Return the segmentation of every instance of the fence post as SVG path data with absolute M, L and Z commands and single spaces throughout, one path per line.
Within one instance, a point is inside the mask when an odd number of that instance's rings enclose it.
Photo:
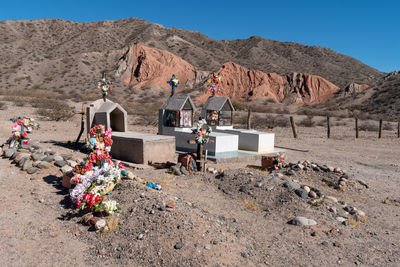
M 291 125 L 294 138 L 297 138 L 297 132 L 296 125 L 292 116 L 290 116 L 290 121 Z
M 327 116 L 327 137 L 329 140 L 330 136 L 330 118 L 331 117 Z
M 251 110 L 249 107 L 248 111 L 247 124 L 247 129 L 251 129 Z
M 379 129 L 378 138 L 381 138 L 382 136 L 382 134 L 383 122 L 381 118 L 379 121 Z
M 359 118 L 355 117 L 355 124 L 356 138 L 359 138 L 359 130 L 358 123 L 358 119 Z
M 400 122 L 398 122 L 397 133 L 397 137 L 400 138 Z

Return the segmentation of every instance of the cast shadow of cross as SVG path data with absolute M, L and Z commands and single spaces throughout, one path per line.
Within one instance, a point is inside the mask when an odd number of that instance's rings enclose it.
M 81 217 L 81 216 L 80 212 L 76 212 L 75 213 L 73 204 L 69 196 L 69 190 L 66 188 L 62 186 L 62 178 L 54 175 L 49 175 L 44 177 L 43 176 L 43 181 L 51 185 L 58 190 L 56 194 L 60 195 L 64 195 L 64 197 L 59 203 L 64 209 L 69 211 L 65 214 L 63 214 L 56 219 L 64 221 L 66 220 L 70 220 L 76 217 Z

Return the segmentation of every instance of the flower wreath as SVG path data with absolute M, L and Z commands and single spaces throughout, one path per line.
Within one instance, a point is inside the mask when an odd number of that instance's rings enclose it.
M 197 125 L 197 129 L 195 130 L 196 136 L 196 142 L 199 144 L 204 144 L 208 143 L 209 139 L 209 136 L 211 132 L 211 128 L 208 125 L 205 119 L 200 119 Z
M 102 78 L 98 83 L 98 92 L 101 92 L 103 96 L 106 96 L 110 90 L 111 93 L 112 89 L 112 85 L 111 81 L 107 80 L 104 78 Z

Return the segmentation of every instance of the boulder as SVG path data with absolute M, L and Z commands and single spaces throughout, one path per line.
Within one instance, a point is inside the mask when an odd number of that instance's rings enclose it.
M 306 218 L 307 217 L 298 216 L 296 217 L 295 217 L 288 222 L 290 224 L 298 226 L 312 226 L 317 224 L 317 222 L 315 220 Z

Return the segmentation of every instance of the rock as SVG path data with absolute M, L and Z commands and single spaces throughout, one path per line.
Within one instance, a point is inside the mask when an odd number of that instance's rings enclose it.
M 73 171 L 73 168 L 72 167 L 68 165 L 65 165 L 60 169 L 63 174 L 67 174 Z
M 52 166 L 49 162 L 45 161 L 40 161 L 42 162 L 39 162 L 36 166 L 41 169 L 47 169 L 51 167 Z
M 349 175 L 347 173 L 343 173 L 342 178 L 349 179 Z
M 39 170 L 39 168 L 35 167 L 31 167 L 26 170 L 28 174 L 33 174 Z
M 35 153 L 31 155 L 32 160 L 35 161 L 40 161 L 42 160 L 47 156 L 41 153 Z
M 30 154 L 28 153 L 19 153 L 14 159 L 15 162 L 18 163 L 19 163 L 19 161 L 23 160 L 21 159 L 28 157 L 26 158 L 30 158 Z
M 133 180 L 137 177 L 130 171 L 128 171 L 126 176 L 123 176 L 124 179 L 129 180 Z
M 345 208 L 344 206 L 344 210 L 349 213 L 352 214 L 356 213 L 355 212 L 354 207 L 350 206 L 346 206 Z
M 300 216 L 296 216 L 291 220 L 287 223 L 298 226 L 309 226 L 316 225 L 317 223 L 315 220 L 309 219 L 305 217 Z
M 293 170 L 288 170 L 287 172 L 286 170 L 286 175 L 290 176 L 295 174 L 295 171 Z
M 331 207 L 330 206 L 329 211 L 335 214 L 337 213 L 337 211 L 336 207 Z
M 63 154 L 61 155 L 63 158 L 63 160 L 67 161 L 72 159 L 72 155 L 68 154 Z
M 301 164 L 298 164 L 297 166 L 300 170 L 304 170 L 305 166 Z
M 29 160 L 25 160 L 25 161 L 22 167 L 22 170 L 25 171 L 32 167 L 33 167 L 33 161 Z
M 58 160 L 60 161 L 57 161 L 53 164 L 58 167 L 62 167 L 68 164 L 67 163 L 67 162 L 63 160 Z
M 369 188 L 369 186 L 365 181 L 361 180 L 357 180 L 358 183 L 366 187 L 367 188 Z
M 30 159 L 30 157 L 25 157 L 23 158 L 19 161 L 17 165 L 19 166 L 17 167 L 22 167 L 26 161 Z
M 251 188 L 249 184 L 245 184 L 247 185 L 244 185 L 239 188 L 239 192 L 243 192 L 244 193 L 248 192 Z
M 211 249 L 211 246 L 207 244 L 207 245 L 204 246 L 204 249 L 209 250 Z
M 324 200 L 332 203 L 338 203 L 338 202 L 337 198 L 336 198 L 332 196 L 325 196 Z
M 83 223 L 88 224 L 86 225 L 90 225 L 89 221 L 94 217 L 93 213 L 89 212 L 89 213 L 84 214 L 81 219 L 80 221 Z M 94 222 L 93 226 L 95 224 Z
M 318 235 L 317 232 L 316 233 L 315 231 L 311 233 L 312 234 L 310 235 L 314 237 Z
M 15 152 L 16 154 L 16 150 L 14 149 L 6 149 L 5 151 L 4 149 L 3 156 L 6 158 L 8 158 L 12 157 Z
M 175 207 L 175 203 L 173 202 L 171 202 L 167 204 L 167 208 L 173 209 Z
M 17 151 L 15 152 L 14 152 L 12 156 L 11 155 L 10 159 L 13 160 L 20 154 L 22 153 Z
M 334 169 L 336 169 L 330 166 L 329 166 L 326 168 L 328 172 L 334 172 Z
M 241 256 L 246 259 L 249 257 L 248 253 L 244 252 L 243 253 L 242 251 Z
M 267 186 L 266 189 L 266 191 L 272 191 L 274 188 L 274 186 Z
M 171 166 L 171 168 L 170 168 L 172 173 L 175 175 L 180 176 L 182 174 L 180 170 L 177 166 Z
M 356 213 L 360 216 L 365 217 L 366 215 L 366 213 L 360 210 L 357 210 Z
M 303 189 L 309 193 L 310 192 L 310 188 L 308 186 L 304 186 Z
M 63 157 L 59 155 L 55 155 L 54 158 L 55 161 L 64 161 L 64 158 Z
M 296 195 L 297 195 L 302 198 L 304 199 L 308 198 L 308 192 L 305 190 L 301 188 L 299 188 L 295 190 Z
M 88 220 L 88 224 L 92 226 L 94 226 L 101 218 L 94 216 L 90 216 L 92 217 Z
M 48 162 L 52 162 L 54 160 L 54 156 L 53 155 L 49 155 L 45 157 L 42 161 Z
M 187 169 L 186 170 L 185 166 L 181 166 L 180 168 L 180 172 L 185 175 L 189 175 L 189 173 Z
M 321 170 L 318 166 L 314 166 L 316 167 L 313 167 L 313 171 L 319 172 Z
M 68 159 L 67 161 L 66 159 L 67 164 L 73 168 L 77 165 L 77 162 L 73 160 Z
M 47 155 L 55 155 L 55 152 L 53 151 L 47 150 L 49 151 L 45 151 L 44 154 Z
M 342 180 L 339 182 L 339 185 L 344 186 L 346 186 L 346 182 Z
M 161 205 L 159 208 L 160 211 L 165 211 L 166 210 L 166 206 L 165 205 Z
M 143 240 L 144 236 L 144 234 L 140 233 L 137 237 L 138 240 Z
M 330 246 L 328 245 L 330 244 L 326 241 L 323 241 L 321 244 L 326 247 Z
M 183 242 L 177 242 L 174 247 L 175 249 L 179 249 L 183 248 L 184 244 Z
M 106 225 L 106 221 L 103 219 L 98 220 L 95 224 L 95 229 L 98 230 L 102 230 Z
M 260 182 L 257 182 L 257 184 L 256 182 L 254 186 L 258 188 L 260 188 L 264 185 Z
M 283 185 L 283 186 L 288 188 L 292 190 L 298 189 L 300 188 L 300 184 L 296 182 L 292 182 L 294 181 L 290 182 L 285 182 Z
M 340 168 L 336 167 L 338 168 L 334 168 L 334 170 L 332 170 L 336 173 L 340 173 L 339 174 L 342 172 Z
M 311 191 L 308 193 L 309 197 L 313 198 L 317 198 L 317 196 L 316 192 L 312 191 Z
M 336 220 L 342 223 L 347 220 L 346 219 L 346 218 L 339 216 L 335 218 L 337 219 Z

